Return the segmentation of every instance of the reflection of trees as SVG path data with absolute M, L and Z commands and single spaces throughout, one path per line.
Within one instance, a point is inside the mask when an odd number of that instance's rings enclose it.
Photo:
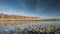
M 1 27 L 1 22 L 0 25 Z

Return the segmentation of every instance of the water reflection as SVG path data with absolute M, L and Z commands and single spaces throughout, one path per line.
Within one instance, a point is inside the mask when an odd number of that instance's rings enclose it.
M 0 33 L 3 34 L 60 34 L 60 21 L 38 21 L 38 24 L 26 24 L 20 25 L 22 24 L 15 25 L 11 26 L 13 25 L 7 25 L 0 27 Z

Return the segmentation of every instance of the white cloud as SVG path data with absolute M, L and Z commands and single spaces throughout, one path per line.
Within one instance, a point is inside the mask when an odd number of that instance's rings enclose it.
M 19 15 L 24 15 L 26 14 L 22 11 L 18 12 L 14 13 L 14 14 Z
M 5 11 L 0 11 L 0 13 L 8 14 L 11 15 L 11 14 L 16 15 L 26 15 L 23 11 L 19 11 L 17 12 L 12 10 L 9 10 Z

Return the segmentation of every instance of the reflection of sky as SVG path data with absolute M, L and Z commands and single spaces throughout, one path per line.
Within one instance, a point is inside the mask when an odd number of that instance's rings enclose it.
M 20 30 L 26 28 L 32 27 L 32 28 L 36 27 L 40 27 L 40 26 L 44 27 L 49 26 L 54 27 L 52 26 L 59 27 L 60 27 L 60 21 L 41 21 L 37 24 L 23 24 L 19 25 L 21 24 L 15 25 L 11 26 L 13 25 L 8 25 L 0 27 L 0 32 L 3 31 L 11 31 L 9 30 L 15 31 Z M 40 24 L 40 22 L 41 22 L 41 23 Z
M 26 15 L 29 16 L 34 16 L 47 17 L 60 17 L 60 0 L 0 0 L 0 12 L 11 14 Z

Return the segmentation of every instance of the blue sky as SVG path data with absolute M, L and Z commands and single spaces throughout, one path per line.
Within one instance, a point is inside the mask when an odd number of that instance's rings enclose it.
M 21 15 L 28 16 L 35 16 L 47 18 L 60 18 L 60 0 L 0 0 L 0 13 L 11 14 Z

